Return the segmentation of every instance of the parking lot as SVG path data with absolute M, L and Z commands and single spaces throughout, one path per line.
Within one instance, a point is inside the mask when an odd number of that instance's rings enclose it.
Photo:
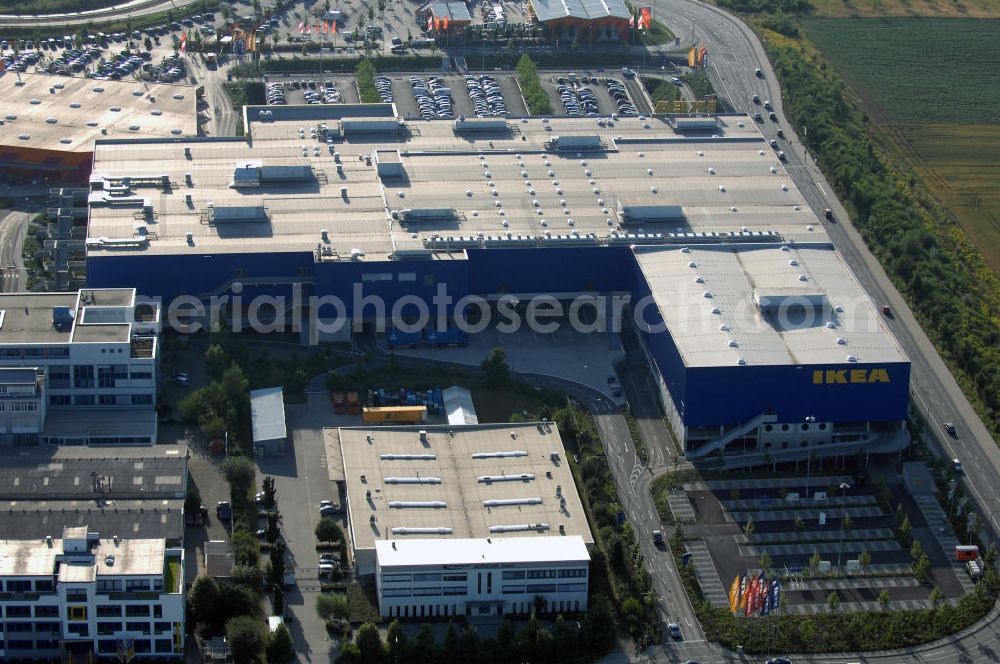
M 393 100 L 396 104 L 399 114 L 408 119 L 427 119 L 431 117 L 449 119 L 448 114 L 438 115 L 437 110 L 451 110 L 450 117 L 476 117 L 477 110 L 470 93 L 466 77 L 458 74 L 430 74 L 422 72 L 411 74 L 395 74 L 385 77 L 390 79 Z M 508 72 L 492 72 L 487 74 L 495 84 L 503 103 L 502 108 L 511 116 L 526 115 L 527 111 L 514 75 Z M 450 106 L 433 104 L 434 114 L 429 116 L 427 102 L 423 102 L 424 113 L 417 98 L 422 95 L 425 88 L 434 102 L 431 86 L 431 78 L 435 79 L 440 85 L 449 90 Z M 479 86 L 483 87 L 482 74 L 469 74 L 477 80 Z M 415 86 L 411 83 L 411 78 L 422 83 Z
M 950 527 L 927 515 L 934 512 L 936 504 L 921 503 L 909 494 L 902 482 L 888 482 L 884 489 L 846 473 L 821 476 L 707 480 L 685 483 L 684 488 L 671 493 L 668 501 L 675 519 L 684 523 L 697 574 L 707 598 L 718 606 L 728 606 L 728 593 L 734 578 L 739 574 L 757 575 L 766 566 L 767 576 L 780 578 L 787 612 L 803 614 L 826 612 L 829 595 L 835 591 L 844 611 L 879 609 L 881 592 L 888 592 L 891 609 L 929 609 L 931 585 L 939 586 L 945 598 L 954 599 L 971 590 L 973 583 L 960 564 L 955 564 L 949 542 L 955 539 Z M 901 517 L 884 506 L 900 505 L 912 527 L 911 535 L 930 560 L 929 580 L 922 582 L 915 576 L 910 543 L 898 537 L 897 526 Z
M 318 104 L 337 103 L 352 104 L 360 101 L 354 77 L 325 75 L 321 77 L 288 77 L 284 78 L 272 77 L 266 85 L 266 102 L 271 105 L 292 104 Z

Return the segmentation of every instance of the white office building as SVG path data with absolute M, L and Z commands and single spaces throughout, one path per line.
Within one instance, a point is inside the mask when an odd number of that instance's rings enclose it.
M 456 616 L 526 615 L 532 613 L 565 614 L 586 611 L 589 578 L 588 573 L 590 557 L 582 536 L 550 536 L 533 538 L 429 539 L 396 539 L 375 541 L 377 570 L 376 577 L 380 614 L 387 618 L 418 618 Z
M 156 405 L 159 353 L 160 309 L 156 303 L 137 302 L 135 289 L 87 289 L 72 293 L 28 293 L 0 294 L 0 368 L 21 370 L 0 378 L 0 392 L 18 394 L 10 406 L 38 414 L 33 417 L 11 416 L 11 410 L 0 410 L 0 446 L 27 446 L 41 443 L 80 445 L 148 445 L 156 443 Z M 31 389 L 27 371 L 42 377 Z M 8 377 L 15 385 L 3 384 Z M 5 399 L 0 399 L 0 407 L 6 406 Z M 34 391 L 30 398 L 25 389 Z
M 98 533 L 88 532 L 88 526 L 64 527 L 61 539 L 0 540 L 0 607 L 3 611 L 0 661 L 33 660 L 85 662 L 116 658 L 133 651 L 136 659 L 182 659 L 185 632 L 184 559 L 183 548 L 168 548 L 164 539 L 101 538 Z

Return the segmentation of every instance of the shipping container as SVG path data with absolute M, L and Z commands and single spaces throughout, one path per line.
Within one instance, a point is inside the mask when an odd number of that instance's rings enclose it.
M 421 331 L 416 331 L 408 332 L 396 329 L 392 329 L 387 336 L 389 347 L 410 347 L 418 345 L 422 342 L 423 336 Z
M 348 392 L 346 396 L 347 406 L 347 412 L 350 414 L 361 414 L 361 406 L 357 392 Z
M 426 406 L 389 406 L 387 407 L 367 407 L 362 410 L 363 422 L 373 424 L 387 423 L 402 424 L 416 424 L 426 420 L 427 412 Z
M 335 414 L 344 414 L 346 410 L 344 393 L 339 391 L 335 392 L 332 392 L 331 397 L 333 408 Z
M 439 330 L 431 328 L 427 332 L 427 341 L 433 346 L 466 346 L 468 342 L 467 334 L 459 328 L 451 328 L 444 330 Z
M 956 545 L 955 547 L 956 561 L 967 561 L 974 560 L 979 558 L 979 547 L 975 545 Z

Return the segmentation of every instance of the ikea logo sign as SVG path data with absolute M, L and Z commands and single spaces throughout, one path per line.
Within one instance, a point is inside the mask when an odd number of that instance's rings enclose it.
M 813 370 L 812 384 L 827 384 L 890 383 L 890 378 L 887 369 L 878 368 L 874 369 L 849 369 Z

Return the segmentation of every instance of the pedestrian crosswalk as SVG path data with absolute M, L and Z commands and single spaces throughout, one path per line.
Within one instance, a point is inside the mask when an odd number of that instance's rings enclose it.
M 696 523 L 696 516 L 693 507 L 686 491 L 674 490 L 669 493 L 668 498 L 668 504 L 675 520 L 682 523 Z
M 696 576 L 705 598 L 715 606 L 724 607 L 729 607 L 728 593 L 721 581 L 709 551 L 707 544 L 700 540 L 686 542 L 686 548 L 692 555 L 692 563 L 695 568 Z
M 853 478 L 846 476 L 821 476 L 812 478 L 790 477 L 784 478 L 780 477 L 753 479 L 736 479 L 697 481 L 685 483 L 684 487 L 685 491 L 719 491 L 735 489 L 762 489 L 787 487 L 788 488 L 799 488 L 809 486 L 828 486 L 854 482 Z
M 974 591 L 975 585 L 968 573 L 963 562 L 957 561 L 954 554 L 955 548 L 960 543 L 952 528 L 947 516 L 937 499 L 932 495 L 914 495 L 913 499 L 935 537 L 946 555 L 965 594 Z
M 864 517 L 875 517 L 882 516 L 881 510 L 876 506 L 870 507 L 857 507 L 835 508 L 834 510 L 818 509 L 772 510 L 732 512 L 724 511 L 724 517 L 727 521 L 741 523 L 746 522 L 752 519 L 756 522 L 767 521 L 792 521 L 797 517 L 807 520 L 817 520 L 822 512 L 830 519 L 839 519 L 846 515 L 853 519 Z
M 877 552 L 897 551 L 901 548 L 896 540 L 845 541 L 843 542 L 792 543 L 786 544 L 764 544 L 742 545 L 738 547 L 741 556 L 758 557 L 765 553 L 774 556 L 809 556 L 815 553 L 836 555 L 840 553 L 852 555 L 864 551 L 872 553 Z
M 738 544 L 760 544 L 805 542 L 809 543 L 821 541 L 835 541 L 841 538 L 841 530 L 832 529 L 826 532 L 809 531 L 779 532 L 767 532 L 763 533 L 755 532 L 751 535 L 741 533 L 734 536 Z M 850 529 L 843 532 L 843 540 L 866 540 L 891 539 L 895 536 L 891 529 Z

